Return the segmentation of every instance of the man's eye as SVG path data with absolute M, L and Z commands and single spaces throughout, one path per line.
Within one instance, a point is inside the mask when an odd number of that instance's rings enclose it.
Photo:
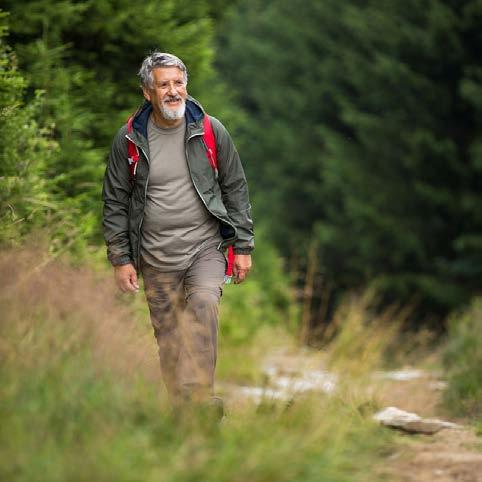
M 176 86 L 181 86 L 185 83 L 184 82 L 179 80 L 177 81 L 176 82 Z

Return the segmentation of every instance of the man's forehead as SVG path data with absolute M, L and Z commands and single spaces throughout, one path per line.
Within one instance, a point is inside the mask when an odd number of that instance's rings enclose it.
M 155 80 L 158 81 L 166 79 L 178 78 L 183 78 L 184 74 L 177 66 L 168 66 L 166 67 L 157 67 L 152 70 L 152 73 Z

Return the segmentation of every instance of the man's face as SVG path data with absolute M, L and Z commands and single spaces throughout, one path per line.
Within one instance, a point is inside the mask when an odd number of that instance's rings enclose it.
M 148 88 L 143 88 L 144 97 L 151 102 L 155 113 L 164 119 L 169 121 L 182 119 L 185 111 L 185 103 L 187 96 L 186 84 L 185 83 L 183 73 L 178 67 L 160 67 L 152 70 L 153 85 Z

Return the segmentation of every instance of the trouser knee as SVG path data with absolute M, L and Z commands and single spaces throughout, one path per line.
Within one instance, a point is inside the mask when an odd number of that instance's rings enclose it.
M 197 291 L 190 294 L 187 299 L 188 306 L 195 312 L 201 311 L 212 312 L 217 312 L 219 303 L 220 295 L 214 291 L 209 291 Z

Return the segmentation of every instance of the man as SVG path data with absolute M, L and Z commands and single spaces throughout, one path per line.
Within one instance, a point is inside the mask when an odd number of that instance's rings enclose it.
M 156 52 L 145 58 L 139 72 L 145 102 L 133 117 L 130 129 L 126 124 L 118 132 L 113 142 L 103 186 L 104 214 L 104 232 L 109 260 L 114 267 L 116 284 L 124 292 L 138 292 L 138 275 L 141 271 L 155 337 L 158 344 L 162 375 L 170 397 L 174 403 L 183 400 L 207 402 L 217 400 L 214 396 L 214 377 L 217 349 L 218 310 L 226 266 L 224 251 L 229 244 L 234 247 L 234 283 L 243 282 L 251 267 L 251 252 L 254 247 L 253 227 L 246 180 L 238 154 L 227 131 L 217 119 L 209 116 L 216 143 L 218 167 L 213 170 L 207 158 L 203 127 L 204 112 L 200 104 L 187 93 L 187 71 L 183 62 L 174 55 Z M 139 156 L 134 179 L 129 170 L 128 141 L 136 145 Z

